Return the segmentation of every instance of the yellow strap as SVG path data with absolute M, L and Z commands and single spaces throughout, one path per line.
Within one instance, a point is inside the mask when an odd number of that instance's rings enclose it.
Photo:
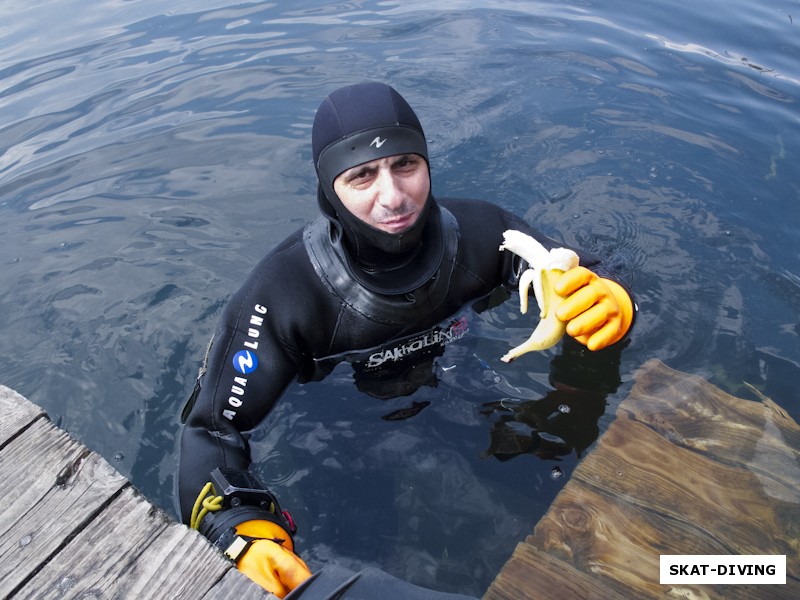
M 205 516 L 210 512 L 218 511 L 222 508 L 223 497 L 216 495 L 216 491 L 212 483 L 208 481 L 205 485 L 198 496 L 194 504 L 190 521 L 190 528 L 198 530 L 201 523 Z

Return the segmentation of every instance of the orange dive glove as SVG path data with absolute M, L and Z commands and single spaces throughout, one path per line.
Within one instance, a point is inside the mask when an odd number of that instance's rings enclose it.
M 234 559 L 239 570 L 266 590 L 282 599 L 297 586 L 311 576 L 311 572 L 301 558 L 294 553 L 292 539 L 284 529 L 275 523 L 264 520 L 251 520 L 239 524 L 235 527 L 237 535 L 255 538 L 243 552 L 239 551 L 238 555 Z
M 567 271 L 555 281 L 554 290 L 565 299 L 559 305 L 556 311 L 557 319 L 567 323 L 566 332 L 593 352 L 608 347 L 623 338 L 628 331 L 633 320 L 633 303 L 629 295 L 618 283 L 601 277 L 584 267 L 576 267 Z

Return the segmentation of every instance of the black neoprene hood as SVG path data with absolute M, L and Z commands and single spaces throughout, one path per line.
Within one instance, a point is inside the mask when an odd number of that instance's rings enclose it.
M 320 186 L 318 201 L 323 214 L 342 232 L 352 256 L 357 260 L 385 263 L 385 257 L 377 261 L 375 256 L 367 258 L 372 249 L 395 255 L 403 254 L 415 248 L 419 249 L 429 214 L 436 210 L 434 201 L 430 194 L 416 222 L 409 229 L 398 234 L 385 232 L 358 219 L 346 208 L 334 190 L 333 183 L 337 176 L 348 169 L 367 162 L 395 155 L 418 154 L 428 161 L 426 140 L 420 123 L 412 108 L 398 92 L 388 85 L 380 82 L 365 82 L 340 88 L 327 96 L 318 108 L 312 130 L 313 155 Z
M 381 158 L 411 153 L 427 157 L 426 141 L 418 130 L 399 124 L 391 126 L 369 129 L 338 140 L 325 147 L 321 152 L 317 161 L 317 170 L 319 178 L 325 188 L 333 189 L 333 182 L 338 175 L 355 166 Z
M 403 293 L 421 285 L 435 274 L 441 263 L 444 249 L 439 208 L 430 192 L 415 223 L 402 233 L 390 233 L 374 227 L 352 214 L 345 206 L 334 190 L 333 183 L 337 176 L 351 168 L 371 161 L 396 155 L 415 154 L 423 157 L 429 170 L 427 145 L 422 127 L 414 111 L 402 96 L 389 85 L 378 82 L 365 82 L 340 88 L 328 95 L 319 106 L 313 125 L 312 136 L 313 159 L 319 182 L 318 201 L 321 211 L 331 224 L 333 241 L 346 250 L 345 257 L 351 276 L 366 287 L 388 293 Z
M 428 160 L 427 145 L 421 125 L 414 111 L 401 95 L 388 85 L 376 82 L 365 82 L 338 89 L 323 100 L 316 114 L 312 134 L 312 141 L 314 162 L 321 184 L 327 193 L 332 191 L 333 180 L 345 170 L 366 162 L 394 155 L 410 153 L 419 154 Z

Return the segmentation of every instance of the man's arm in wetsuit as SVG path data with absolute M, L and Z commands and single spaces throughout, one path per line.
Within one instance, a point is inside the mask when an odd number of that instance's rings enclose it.
M 258 264 L 243 287 L 235 294 L 225 309 L 209 350 L 206 368 L 184 413 L 185 425 L 181 433 L 177 483 L 182 518 L 222 551 L 244 574 L 267 590 L 281 597 L 311 575 L 309 569 L 294 551 L 294 524 L 288 512 L 282 509 L 278 500 L 250 471 L 249 432 L 264 419 L 297 373 L 305 354 L 301 350 L 310 315 L 317 315 L 314 303 L 308 300 L 314 272 L 301 267 L 308 262 L 299 232 L 281 244 Z
M 301 236 L 295 235 L 280 245 L 256 266 L 241 289 L 235 293 L 224 310 L 209 352 L 207 368 L 189 408 L 181 435 L 178 465 L 178 488 L 180 513 L 184 522 L 189 523 L 194 503 L 215 468 L 248 471 L 251 463 L 247 432 L 257 426 L 268 414 L 297 373 L 303 354 L 294 344 L 301 336 L 295 323 L 308 322 L 303 299 L 291 299 L 292 290 L 303 289 L 304 283 L 293 286 L 287 280 L 287 271 L 294 272 L 296 278 L 303 274 L 294 267 L 298 255 L 303 256 Z
M 296 367 L 287 351 L 267 331 L 270 323 L 265 299 L 243 288 L 232 300 L 226 308 L 211 345 L 207 369 L 182 431 L 178 469 L 178 487 L 181 517 L 188 524 L 196 498 L 210 478 L 211 471 L 218 467 L 247 471 L 251 462 L 250 452 L 246 433 L 265 418 L 296 372 Z

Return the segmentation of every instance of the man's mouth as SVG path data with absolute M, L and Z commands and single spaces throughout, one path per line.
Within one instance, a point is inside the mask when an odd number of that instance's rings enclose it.
M 390 233 L 398 233 L 403 231 L 412 225 L 415 219 L 416 214 L 412 212 L 404 215 L 390 218 L 391 219 L 384 220 L 379 223 L 381 229 Z

